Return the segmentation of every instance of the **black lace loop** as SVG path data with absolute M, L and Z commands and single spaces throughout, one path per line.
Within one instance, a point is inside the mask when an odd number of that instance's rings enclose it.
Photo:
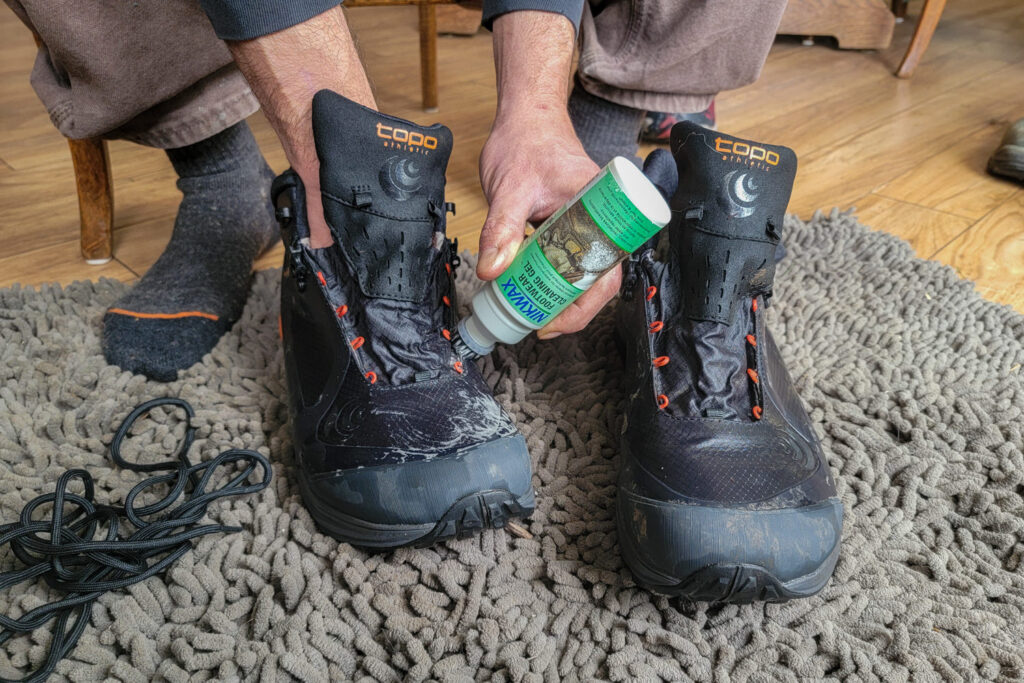
M 71 469 L 61 475 L 53 492 L 40 495 L 25 506 L 16 522 L 0 526 L 0 547 L 10 544 L 13 555 L 23 567 L 0 574 L 0 591 L 39 578 L 65 596 L 33 609 L 16 619 L 0 614 L 0 646 L 16 636 L 27 634 L 53 620 L 49 652 L 43 664 L 20 681 L 44 681 L 77 643 L 89 621 L 95 601 L 106 591 L 123 589 L 166 570 L 192 548 L 192 541 L 206 534 L 240 532 L 241 527 L 213 524 L 195 526 L 205 515 L 209 504 L 219 499 L 260 492 L 269 485 L 272 475 L 269 460 L 254 450 L 228 449 L 207 462 L 192 464 L 187 456 L 195 438 L 194 411 L 184 399 L 168 397 L 147 401 L 133 410 L 116 430 L 108 454 L 117 466 L 136 472 L 165 472 L 145 479 L 131 489 L 121 506 L 96 503 L 93 477 L 84 469 Z M 147 464 L 132 462 L 122 457 L 121 446 L 136 420 L 161 405 L 177 407 L 185 412 L 185 436 L 168 460 Z M 168 486 L 168 493 L 153 504 L 135 506 L 140 496 L 159 486 Z M 231 478 L 219 487 L 210 484 L 219 472 Z M 68 489 L 77 480 L 85 491 L 75 494 Z M 49 505 L 49 519 L 40 509 Z M 263 476 L 253 480 L 258 467 Z M 183 501 L 171 509 L 184 493 Z

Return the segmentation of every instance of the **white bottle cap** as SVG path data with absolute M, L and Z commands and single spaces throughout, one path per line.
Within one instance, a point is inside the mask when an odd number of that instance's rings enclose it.
M 671 210 L 657 186 L 632 162 L 621 156 L 616 156 L 604 167 L 609 170 L 619 186 L 635 207 L 641 211 L 649 220 L 660 228 L 664 227 L 671 221 Z
M 516 344 L 537 328 L 527 325 L 502 302 L 498 293 L 491 283 L 486 283 L 474 296 L 471 301 L 472 314 L 459 322 L 458 327 L 459 336 L 469 349 L 479 356 L 487 355 L 492 351 L 496 343 Z

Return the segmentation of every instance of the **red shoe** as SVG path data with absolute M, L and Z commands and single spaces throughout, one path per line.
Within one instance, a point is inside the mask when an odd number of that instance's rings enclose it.
M 668 143 L 670 138 L 670 131 L 675 124 L 682 121 L 689 121 L 706 128 L 717 130 L 714 100 L 703 112 L 691 113 L 674 113 L 648 112 L 645 117 L 644 125 L 640 134 L 640 141 L 651 143 Z

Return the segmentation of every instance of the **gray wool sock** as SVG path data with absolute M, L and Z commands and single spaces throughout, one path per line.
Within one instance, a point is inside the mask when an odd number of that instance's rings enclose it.
M 109 308 L 103 320 L 103 351 L 107 362 L 160 381 L 175 380 L 178 371 L 198 362 L 240 316 L 248 295 L 253 260 L 276 240 L 278 234 L 269 192 L 273 174 L 263 158 L 248 125 L 243 121 L 206 140 L 166 152 L 179 176 L 177 186 L 183 194 L 170 241 L 162 255 L 133 289 Z
M 623 156 L 633 161 L 638 167 L 642 165 L 637 155 L 639 134 L 643 123 L 644 111 L 616 104 L 586 92 L 576 78 L 568 104 L 569 115 L 577 135 L 587 153 L 596 164 L 603 166 L 615 156 Z

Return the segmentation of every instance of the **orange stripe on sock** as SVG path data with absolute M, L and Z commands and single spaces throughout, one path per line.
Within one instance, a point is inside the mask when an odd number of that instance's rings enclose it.
M 200 317 L 209 319 L 215 321 L 219 320 L 219 316 L 210 313 L 199 311 L 186 311 L 175 313 L 150 313 L 136 312 L 118 308 L 111 308 L 106 312 L 117 314 L 143 319 L 175 319 L 191 317 Z

